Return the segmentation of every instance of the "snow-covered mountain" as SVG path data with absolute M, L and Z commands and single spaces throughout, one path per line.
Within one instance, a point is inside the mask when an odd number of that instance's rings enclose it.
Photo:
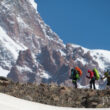
M 105 69 L 110 67 L 110 51 L 102 50 L 93 50 L 87 49 L 81 46 L 73 44 L 64 44 L 63 42 L 56 33 L 52 31 L 50 27 L 46 24 L 45 24 L 37 10 L 37 4 L 33 1 L 35 0 L 1 0 L 0 3 L 0 54 L 0 75 L 3 76 L 7 76 L 15 81 L 26 82 L 38 82 L 36 83 L 44 82 L 49 83 L 54 82 L 58 82 L 56 83 L 61 84 L 70 85 L 71 81 L 69 79 L 70 69 L 75 66 L 79 66 L 83 71 L 82 81 L 81 79 L 80 83 L 83 85 L 87 84 L 88 81 L 85 77 L 87 73 L 88 68 L 92 69 L 95 67 L 99 70 L 101 75 Z

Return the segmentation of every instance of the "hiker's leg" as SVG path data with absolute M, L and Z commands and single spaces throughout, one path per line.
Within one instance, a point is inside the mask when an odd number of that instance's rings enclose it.
M 93 80 L 93 85 L 94 89 L 96 89 L 95 84 L 95 80 Z
M 74 82 L 75 88 L 77 88 L 77 81 Z
M 90 89 L 92 89 L 92 79 L 90 82 Z
M 76 86 L 76 81 L 74 80 L 72 80 L 72 82 L 74 86 L 75 88 Z
M 77 88 L 77 82 L 76 80 L 75 88 Z
M 72 81 L 75 87 L 76 89 L 77 87 L 77 79 L 74 78 Z
M 73 85 L 74 83 L 75 88 L 77 88 L 77 80 L 73 80 Z
M 107 82 L 106 89 L 110 89 L 110 82 L 108 80 Z

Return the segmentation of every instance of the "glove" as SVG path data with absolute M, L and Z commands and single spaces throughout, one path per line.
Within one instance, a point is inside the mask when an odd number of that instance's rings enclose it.
M 88 78 L 87 74 L 86 77 L 87 78 Z
M 102 80 L 103 80 L 102 76 L 101 79 Z

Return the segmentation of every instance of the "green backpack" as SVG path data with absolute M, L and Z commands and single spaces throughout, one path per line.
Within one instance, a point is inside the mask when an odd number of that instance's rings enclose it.
M 80 77 L 78 73 L 76 73 L 76 78 L 79 79 L 80 79 Z
M 80 76 L 77 70 L 73 69 L 71 69 L 71 79 L 77 78 L 75 79 L 80 79 Z
M 93 70 L 95 78 L 97 79 L 95 80 L 99 80 L 100 78 L 100 76 L 98 71 L 95 67 Z

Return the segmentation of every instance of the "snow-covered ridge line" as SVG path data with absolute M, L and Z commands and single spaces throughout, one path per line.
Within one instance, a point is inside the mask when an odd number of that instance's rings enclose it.
M 99 49 L 90 49 L 83 47 L 83 46 L 72 43 L 70 43 L 71 46 L 75 48 L 77 48 L 81 47 L 81 48 L 86 50 L 89 51 L 101 52 L 104 53 L 102 52 L 110 53 L 110 51 L 109 50 Z
M 29 1 L 35 9 L 37 12 L 37 2 L 36 4 L 35 0 L 29 0 Z
M 107 70 L 105 69 L 110 68 L 109 64 L 110 62 L 110 51 L 101 49 L 88 49 L 79 45 L 73 44 L 69 44 L 74 48 L 82 48 L 83 49 L 85 54 L 88 52 L 89 52 L 93 59 L 93 60 L 97 62 L 99 66 L 102 70 Z M 86 59 L 83 59 L 82 57 L 76 60 L 82 62 L 83 65 L 84 63 L 84 65 L 88 63 L 84 60 Z

